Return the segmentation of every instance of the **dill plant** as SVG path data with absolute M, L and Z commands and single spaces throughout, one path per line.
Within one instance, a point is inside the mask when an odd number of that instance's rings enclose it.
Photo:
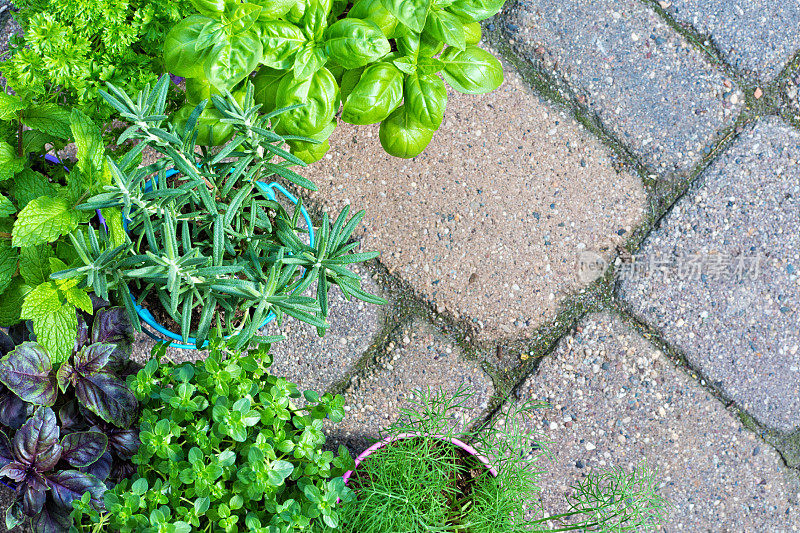
M 546 444 L 531 436 L 522 421 L 543 404 L 535 402 L 519 403 L 508 409 L 499 428 L 484 424 L 469 424 L 465 430 L 452 428 L 453 413 L 464 408 L 473 393 L 461 387 L 455 393 L 417 391 L 410 407 L 403 410 L 401 418 L 385 432 L 389 438 L 411 433 L 419 436 L 397 440 L 376 451 L 362 462 L 349 483 L 357 497 L 342 510 L 341 530 L 345 533 L 507 533 L 572 531 L 625 532 L 654 530 L 665 521 L 668 504 L 657 492 L 656 473 L 644 463 L 629 474 L 619 467 L 591 474 L 574 486 L 567 497 L 564 513 L 547 516 L 540 503 L 539 469 L 535 461 L 546 452 Z M 475 458 L 437 437 L 456 438 L 473 445 L 498 472 L 496 478 Z

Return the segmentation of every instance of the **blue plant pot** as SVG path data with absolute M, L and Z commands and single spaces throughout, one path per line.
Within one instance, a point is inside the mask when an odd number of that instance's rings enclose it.
M 171 331 L 157 322 L 151 313 L 146 309 L 138 304 L 131 293 L 131 298 L 135 308 L 142 322 L 142 331 L 155 340 L 169 342 L 171 346 L 189 350 L 197 350 L 196 339 L 189 336 L 188 343 L 184 343 L 181 335 Z M 290 192 L 277 182 L 268 183 L 256 182 L 257 186 L 263 191 L 270 200 L 276 200 L 276 192 L 281 194 L 294 204 L 298 204 L 298 199 Z M 309 245 L 314 246 L 314 234 L 311 220 L 304 206 L 301 206 L 301 213 L 308 227 L 309 239 Z M 259 328 L 263 327 L 276 318 L 274 313 L 270 312 Z M 165 177 L 177 174 L 177 170 L 168 170 Z M 208 340 L 202 346 L 207 346 Z

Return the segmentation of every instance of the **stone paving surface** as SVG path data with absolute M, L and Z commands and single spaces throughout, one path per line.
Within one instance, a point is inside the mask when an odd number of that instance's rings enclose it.
M 453 424 L 488 414 L 516 384 L 522 397 L 549 400 L 554 404 L 530 422 L 530 430 L 553 441 L 553 462 L 542 463 L 545 508 L 559 512 L 568 485 L 588 472 L 612 466 L 630 468 L 643 458 L 660 469 L 661 492 L 675 507 L 665 531 L 800 531 L 798 470 L 784 466 L 790 446 L 781 445 L 782 456 L 761 437 L 776 430 L 784 437 L 800 425 L 799 354 L 800 294 L 800 139 L 795 128 L 745 107 L 742 91 L 696 43 L 687 41 L 653 6 L 660 5 L 692 35 L 709 34 L 730 66 L 732 79 L 771 80 L 798 50 L 798 5 L 788 0 L 518 0 L 484 27 L 508 42 L 511 63 L 528 62 L 561 85 L 530 88 L 512 68 L 506 68 L 506 81 L 497 92 L 477 97 L 450 93 L 446 120 L 425 154 L 410 161 L 394 159 L 380 151 L 376 128 L 339 125 L 328 158 L 304 171 L 321 187 L 311 200 L 328 211 L 346 204 L 369 210 L 359 237 L 364 249 L 377 249 L 389 274 L 386 288 L 368 276 L 383 269 L 373 264 L 363 271 L 369 291 L 393 295 L 386 309 L 344 300 L 335 292 L 329 335 L 319 340 L 313 330 L 290 320 L 282 329 L 288 338 L 274 347 L 275 371 L 310 389 L 344 390 L 348 415 L 342 424 L 326 427 L 332 444 L 345 443 L 356 454 L 400 413 L 414 389 L 471 387 L 476 391 L 469 413 L 458 413 Z M 760 276 L 745 280 L 662 276 L 640 277 L 621 283 L 613 296 L 577 277 L 576 259 L 586 249 L 612 260 L 631 235 L 647 235 L 637 265 L 696 254 L 764 255 Z M 491 365 L 472 359 L 522 346 L 530 360 L 550 352 L 537 336 L 552 325 L 572 294 L 586 288 L 601 313 L 585 316 L 575 334 L 562 338 L 552 354 L 537 365 L 505 365 L 514 369 L 490 379 Z M 651 212 L 663 199 L 654 187 L 648 195 L 638 175 L 620 169 L 637 167 L 625 154 L 634 153 L 667 188 L 681 185 L 668 179 L 694 168 L 713 150 L 720 154 L 671 211 Z M 764 86 L 767 113 L 797 115 L 800 71 L 795 65 L 778 87 Z M 677 365 L 623 322 L 632 319 L 688 359 Z M 738 120 L 749 124 L 730 147 L 717 143 L 718 133 Z M 573 109 L 594 111 L 601 127 L 588 131 L 574 119 Z M 205 356 L 204 352 L 170 349 L 167 354 L 176 363 Z M 134 350 L 137 361 L 147 360 L 153 342 L 141 336 Z M 566 83 L 564 108 L 544 101 Z M 436 316 L 423 317 L 420 299 L 431 303 Z M 0 36 L 0 52 L 14 27 L 7 27 Z M 0 505 L 7 506 L 10 492 L 0 489 Z M 609 142 L 625 149 L 612 153 Z
M 687 171 L 700 158 L 721 129 L 732 124 L 743 102 L 742 93 L 728 77 L 709 63 L 706 58 L 640 0 L 524 0 L 506 6 L 498 23 L 513 40 L 512 47 L 527 60 L 547 70 L 553 70 L 565 79 L 572 89 L 600 118 L 623 143 L 630 146 L 645 163 L 658 172 Z
M 364 249 L 381 251 L 381 260 L 392 272 L 410 283 L 416 292 L 458 318 L 465 318 L 480 331 L 480 338 L 521 336 L 555 317 L 560 299 L 578 288 L 575 261 L 580 250 L 590 247 L 607 255 L 641 219 L 645 199 L 642 184 L 634 174 L 616 171 L 611 153 L 566 113 L 534 96 L 513 71 L 506 70 L 506 82 L 495 93 L 479 96 L 450 93 L 444 123 L 425 153 L 410 161 L 387 156 L 380 148 L 376 127 L 357 127 L 341 124 L 331 139 L 332 156 L 305 170 L 321 189 L 314 197 L 336 211 L 348 203 L 355 210 L 366 209 L 362 235 Z
M 800 4 L 793 0 L 671 0 L 663 3 L 668 13 L 681 23 L 689 24 L 700 33 L 710 35 L 717 48 L 732 66 L 750 72 L 765 82 L 775 77 L 791 57 L 800 47 Z
M 586 317 L 576 334 L 562 339 L 556 351 L 543 361 L 538 371 L 525 382 L 520 391 L 521 400 L 546 400 L 552 408 L 538 410 L 528 427 L 550 441 L 551 458 L 543 457 L 537 465 L 545 470 L 541 480 L 543 503 L 550 515 L 565 510 L 563 496 L 571 485 L 590 472 L 620 466 L 627 472 L 644 461 L 658 470 L 662 493 L 673 505 L 665 531 L 744 531 L 763 532 L 796 531 L 800 526 L 796 477 L 793 484 L 778 454 L 758 440 L 721 403 L 666 358 L 664 354 L 615 317 L 604 313 Z
M 477 362 L 467 359 L 453 339 L 441 333 L 425 321 L 413 319 L 411 323 L 400 329 L 377 358 L 376 363 L 367 373 L 355 377 L 345 393 L 347 414 L 343 422 L 329 429 L 329 436 L 333 442 L 347 444 L 354 450 L 362 451 L 366 444 L 380 435 L 381 430 L 398 419 L 401 409 L 409 406 L 415 390 L 434 390 L 451 392 L 462 386 L 468 386 L 475 394 L 465 405 L 468 409 L 460 410 L 454 423 L 462 424 L 478 417 L 488 406 L 494 391 L 493 383 Z
M 621 294 L 638 316 L 663 332 L 665 339 L 684 352 L 692 365 L 699 369 L 739 405 L 764 424 L 787 432 L 800 427 L 800 228 L 800 133 L 775 118 L 764 118 L 744 133 L 700 178 L 644 243 L 640 259 L 643 268 L 653 263 L 664 267 L 664 272 L 632 276 L 621 282 Z M 739 275 L 734 270 L 742 264 L 746 269 Z M 760 256 L 759 272 L 754 261 Z

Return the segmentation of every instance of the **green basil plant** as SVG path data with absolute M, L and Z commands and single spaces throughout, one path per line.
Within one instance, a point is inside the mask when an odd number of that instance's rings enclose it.
M 380 123 L 380 141 L 386 152 L 406 159 L 421 154 L 442 122 L 447 99 L 445 81 L 458 92 L 481 95 L 497 88 L 503 81 L 502 65 L 492 54 L 476 46 L 482 36 L 479 22 L 500 11 L 504 0 L 291 0 L 242 2 L 238 0 L 191 0 L 198 13 L 185 18 L 168 33 L 164 47 L 165 66 L 175 75 L 186 77 L 187 112 L 209 96 L 228 90 L 235 94 L 254 70 L 255 99 L 264 111 L 300 105 L 277 118 L 276 131 L 283 135 L 303 136 L 311 140 L 291 140 L 291 152 L 308 163 L 321 158 L 329 148 L 328 138 L 335 129 L 335 115 L 342 104 L 341 120 L 358 125 Z M 209 114 L 204 119 L 218 123 L 221 119 Z

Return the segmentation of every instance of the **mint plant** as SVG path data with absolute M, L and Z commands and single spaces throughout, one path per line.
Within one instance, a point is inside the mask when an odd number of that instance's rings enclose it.
M 47 351 L 54 363 L 61 363 L 71 354 L 78 327 L 76 309 L 91 313 L 92 307 L 88 289 L 69 281 L 51 280 L 50 274 L 73 265 L 77 258 L 75 251 L 66 235 L 97 215 L 94 211 L 79 211 L 75 208 L 92 194 L 98 193 L 112 181 L 104 157 L 105 151 L 99 128 L 83 113 L 53 104 L 31 105 L 18 96 L 0 93 L 0 326 L 11 326 L 22 320 L 32 320 L 37 340 Z M 69 141 L 73 141 L 77 149 L 77 162 L 54 163 L 53 155 Z M 122 233 L 122 220 L 118 210 L 104 210 L 103 214 L 112 230 Z
M 287 139 L 271 130 L 270 118 L 281 115 L 283 109 L 262 116 L 253 100 L 253 85 L 247 85 L 241 104 L 231 95 L 211 97 L 216 111 L 235 132 L 231 140 L 215 152 L 196 144 L 199 133 L 196 126 L 208 102 L 200 102 L 180 128 L 166 121 L 165 109 L 169 79 L 165 74 L 153 88 L 146 87 L 135 101 L 114 86 L 103 96 L 131 125 L 120 137 L 118 145 L 130 139 L 140 142 L 119 161 L 107 160 L 114 182 L 76 208 L 84 212 L 119 209 L 126 220 L 126 232 L 120 233 L 84 224 L 69 235 L 82 264 L 53 273 L 54 280 L 93 290 L 104 299 L 113 291 L 124 303 L 137 330 L 141 328 L 129 286 L 141 300 L 152 294 L 179 327 L 185 343 L 193 335 L 198 347 L 203 346 L 213 325 L 221 328 L 225 335 L 234 336 L 239 349 L 255 338 L 266 317 L 273 312 L 279 322 L 285 314 L 316 326 L 321 335 L 327 327 L 328 289 L 336 284 L 345 295 L 376 304 L 385 301 L 360 289 L 360 278 L 345 266 L 377 257 L 375 252 L 355 253 L 356 244 L 348 241 L 364 212 L 349 219 L 346 207 L 332 225 L 325 215 L 313 246 L 302 241 L 299 228 L 300 204 L 290 213 L 279 202 L 269 199 L 262 187 L 266 179 L 276 175 L 304 188 L 317 189 L 312 182 L 287 168 L 303 162 L 282 148 Z M 148 147 L 164 155 L 156 163 L 141 168 L 135 165 L 142 151 Z M 316 298 L 301 295 L 316 282 Z M 169 179 L 166 172 L 173 167 L 181 174 Z
M 341 476 L 353 463 L 343 446 L 337 455 L 323 449 L 325 439 L 322 429 L 325 418 L 337 423 L 344 416 L 343 397 L 306 391 L 303 395 L 307 403 L 300 409 L 297 404 L 302 395 L 294 384 L 268 373 L 271 358 L 265 345 L 241 355 L 217 336 L 211 339 L 208 359 L 176 366 L 158 363 L 164 345 L 155 346 L 152 360 L 129 382 L 142 405 L 140 447 L 133 459 L 137 473 L 104 494 L 106 513 L 90 505 L 90 495 L 75 504 L 74 515 L 78 531 L 98 533 L 111 530 L 124 532 L 189 531 L 228 532 L 249 531 L 258 533 L 320 531 L 339 526 L 338 501 L 350 498 Z
M 616 469 L 591 474 L 575 486 L 567 499 L 567 510 L 560 514 L 547 516 L 540 507 L 537 482 L 540 470 L 534 462 L 545 449 L 540 442 L 535 441 L 521 422 L 542 405 L 527 401 L 505 411 L 502 427 L 498 429 L 476 423 L 476 429 L 455 430 L 452 423 L 454 410 L 463 408 L 472 393 L 463 387 L 452 393 L 418 391 L 410 407 L 402 410 L 401 419 L 387 430 L 386 436 L 397 437 L 411 433 L 417 437 L 397 440 L 374 452 L 361 463 L 348 483 L 356 496 L 342 509 L 340 530 L 344 533 L 380 533 L 400 531 L 411 533 L 436 532 L 507 533 L 573 531 L 611 532 L 615 533 L 654 530 L 665 522 L 667 503 L 657 492 L 656 474 L 645 465 L 640 465 L 631 473 Z M 497 471 L 495 478 L 481 462 L 444 440 L 454 437 L 472 443 Z M 532 445 L 539 452 L 531 455 Z
M 165 66 L 173 73 L 187 78 L 187 106 L 192 107 L 202 99 L 224 90 L 235 91 L 256 68 L 256 101 L 266 111 L 303 104 L 281 115 L 276 122 L 277 133 L 310 137 L 317 143 L 294 139 L 289 142 L 293 153 L 308 162 L 320 159 L 329 147 L 327 139 L 335 129 L 334 115 L 343 103 L 342 120 L 356 125 L 381 123 L 380 140 L 386 152 L 399 157 L 414 157 L 423 151 L 441 124 L 447 100 L 445 81 L 458 92 L 477 95 L 495 90 L 503 81 L 502 64 L 490 53 L 476 46 L 482 36 L 479 22 L 499 12 L 505 0 L 360 0 L 354 1 L 306 0 L 283 2 L 224 0 L 191 0 L 198 13 L 185 18 L 168 33 L 164 47 Z
M 122 308 L 106 308 L 96 310 L 90 328 L 82 315 L 78 316 L 78 335 L 70 339 L 73 346 L 71 358 L 59 366 L 55 365 L 44 348 L 35 342 L 25 323 L 11 328 L 9 334 L 0 332 L 0 456 L 0 477 L 15 486 L 17 496 L 5 513 L 5 524 L 10 529 L 28 519 L 37 532 L 67 532 L 72 525 L 72 501 L 86 495 L 86 504 L 102 510 L 105 482 L 114 483 L 132 473 L 131 459 L 138 447 L 138 431 L 131 426 L 137 417 L 137 400 L 123 379 L 130 370 L 129 357 L 134 332 Z

